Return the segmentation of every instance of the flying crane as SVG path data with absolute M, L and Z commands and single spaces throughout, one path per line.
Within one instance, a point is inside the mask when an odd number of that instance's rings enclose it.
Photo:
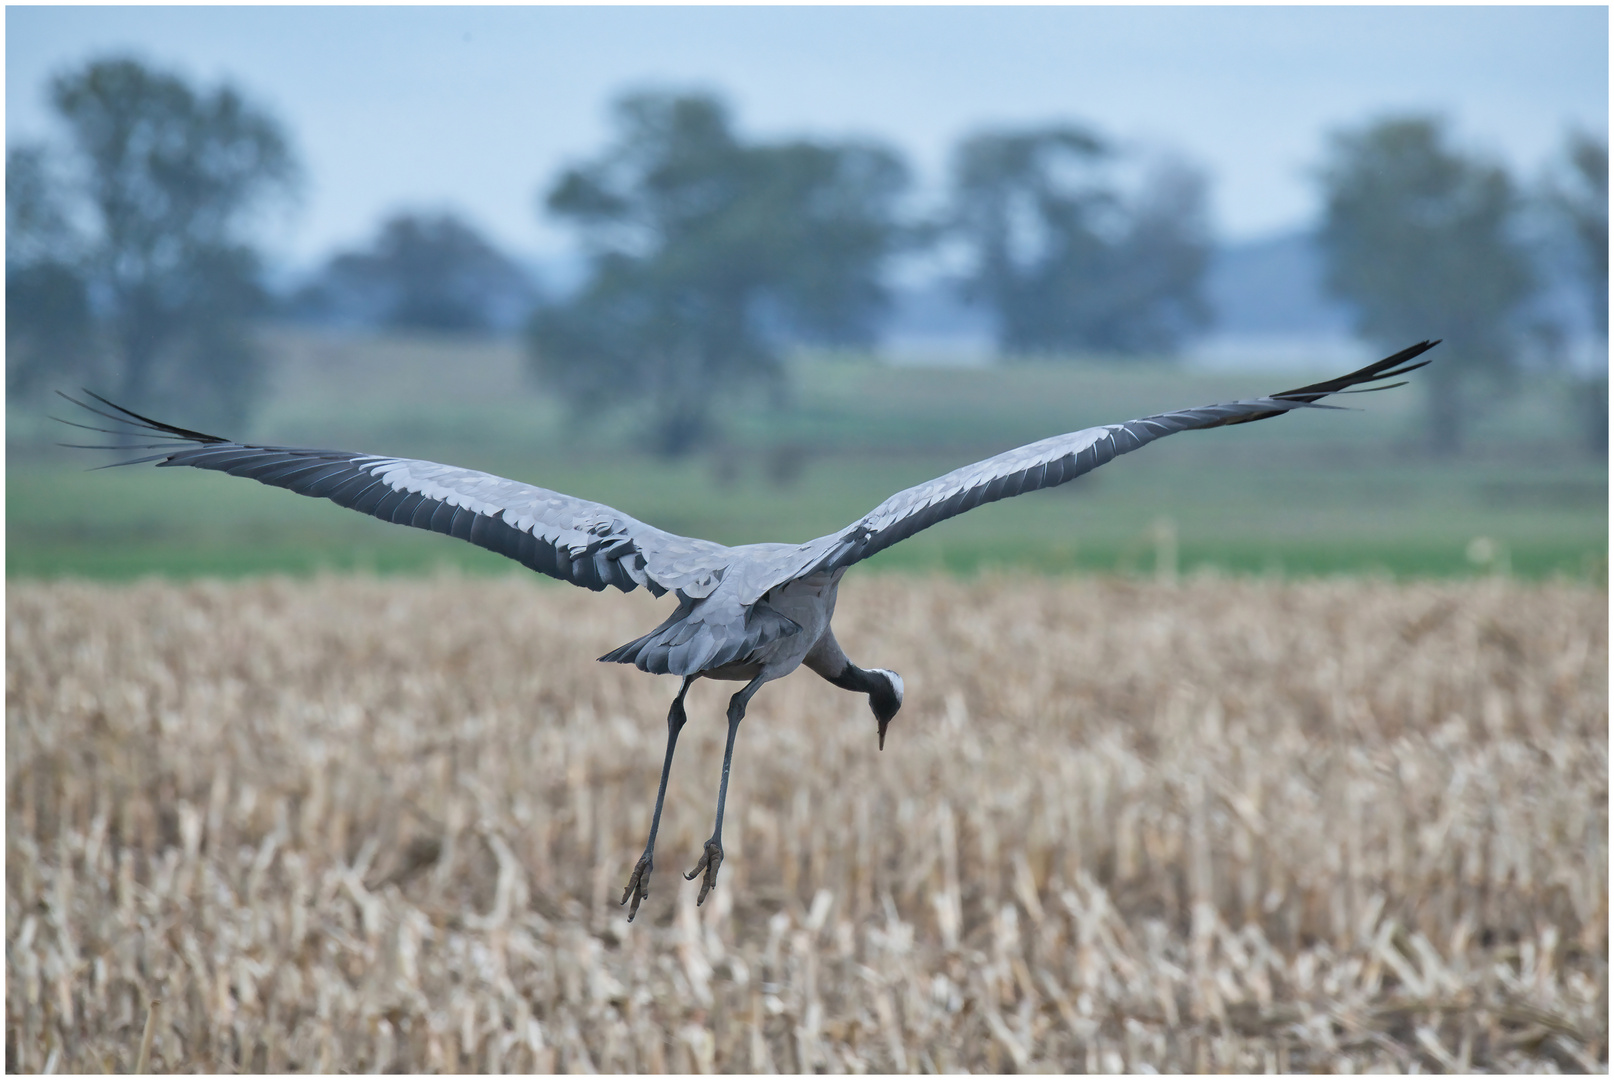
M 714 829 L 687 881 L 701 875 L 698 905 L 714 886 L 723 858 L 722 825 L 735 737 L 750 701 L 762 685 L 804 666 L 840 688 L 867 695 L 882 750 L 890 722 L 903 704 L 904 682 L 893 670 L 860 667 L 848 659 L 831 630 L 838 586 L 847 568 L 938 522 L 999 499 L 1068 482 L 1119 456 L 1175 432 L 1258 421 L 1303 408 L 1337 408 L 1317 403 L 1328 395 L 1393 388 L 1381 382 L 1427 365 L 1416 359 L 1439 342 L 1425 341 L 1344 376 L 1268 396 L 1170 412 L 1060 435 L 1013 449 L 897 493 L 845 528 L 802 544 L 768 543 L 732 547 L 662 531 L 605 505 L 477 471 L 420 460 L 327 450 L 249 445 L 153 420 L 85 391 L 106 410 L 68 396 L 70 401 L 119 426 L 113 429 L 74 425 L 136 441 L 78 448 L 159 452 L 114 463 L 197 467 L 246 477 L 341 505 L 390 522 L 444 533 L 503 554 L 538 572 L 597 591 L 613 586 L 627 593 L 642 585 L 657 597 L 673 592 L 678 607 L 654 630 L 601 656 L 602 661 L 632 664 L 646 672 L 683 677 L 670 709 L 665 756 L 647 843 L 622 894 L 631 922 L 649 891 L 655 841 L 688 690 L 699 677 L 744 682 L 727 704 L 728 727 Z

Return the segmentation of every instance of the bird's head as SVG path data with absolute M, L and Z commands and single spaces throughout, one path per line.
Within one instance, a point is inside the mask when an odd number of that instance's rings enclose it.
M 877 678 L 877 685 L 869 694 L 870 707 L 877 721 L 880 749 L 883 749 L 888 724 L 899 710 L 903 701 L 904 685 L 901 676 L 894 672 L 884 669 L 872 669 L 869 673 Z

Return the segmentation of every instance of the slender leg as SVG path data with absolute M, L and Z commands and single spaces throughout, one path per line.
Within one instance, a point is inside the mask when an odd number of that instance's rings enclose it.
M 701 905 L 715 883 L 723 857 L 721 834 L 731 761 L 738 727 L 750 699 L 764 681 L 760 674 L 732 697 L 728 709 L 728 731 L 714 832 L 705 845 L 703 855 L 695 867 L 685 876 L 687 880 L 692 880 L 704 871 L 704 879 L 697 898 L 697 906 Z
M 668 714 L 668 735 L 664 761 L 652 823 L 646 847 L 633 872 L 621 902 L 625 904 L 632 899 L 628 922 L 633 922 L 641 900 L 648 898 L 648 882 L 653 866 L 652 857 L 677 738 L 686 721 L 684 698 L 689 688 L 698 676 L 686 676 Z

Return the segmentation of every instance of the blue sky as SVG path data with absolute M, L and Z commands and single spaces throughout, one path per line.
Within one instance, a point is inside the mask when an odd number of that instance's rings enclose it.
M 1306 224 L 1317 210 L 1311 178 L 1329 130 L 1393 111 L 1435 111 L 1451 117 L 1463 142 L 1505 159 L 1526 181 L 1537 176 L 1573 126 L 1605 134 L 1608 121 L 1608 13 L 1606 7 L 903 8 L 7 7 L 6 108 L 8 145 L 51 131 L 44 84 L 51 73 L 112 51 L 130 52 L 208 83 L 227 77 L 282 118 L 293 136 L 308 178 L 300 205 L 276 234 L 274 253 L 295 264 L 368 237 L 385 213 L 403 207 L 453 208 L 523 255 L 552 256 L 566 249 L 566 235 L 539 218 L 536 192 L 562 165 L 595 154 L 608 136 L 608 101 L 630 86 L 702 87 L 728 95 L 743 131 L 756 136 L 875 136 L 904 150 L 928 185 L 941 182 L 949 146 L 979 124 L 1081 119 L 1115 136 L 1177 151 L 1210 171 L 1215 224 L 1226 238 L 1254 238 Z

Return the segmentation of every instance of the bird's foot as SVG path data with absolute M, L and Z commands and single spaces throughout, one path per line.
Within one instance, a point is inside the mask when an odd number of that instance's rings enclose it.
M 621 904 L 627 904 L 631 898 L 632 903 L 628 918 L 629 924 L 633 921 L 641 901 L 649 897 L 648 884 L 653 866 L 651 854 L 647 851 L 638 861 L 633 871 L 628 884 L 625 889 Z
M 697 906 L 701 905 L 715 884 L 720 866 L 723 860 L 723 850 L 720 842 L 714 837 L 706 842 L 703 854 L 696 866 L 685 876 L 687 880 L 692 880 L 704 871 L 704 876 L 697 900 Z

